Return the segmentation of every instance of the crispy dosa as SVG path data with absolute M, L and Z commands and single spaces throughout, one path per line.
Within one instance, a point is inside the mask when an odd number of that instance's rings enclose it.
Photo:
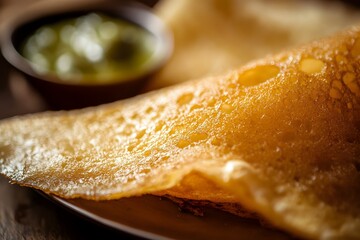
M 254 62 L 227 74 L 185 83 L 115 103 L 81 110 L 43 113 L 3 120 L 0 124 L 0 172 L 9 178 L 12 182 L 31 187 L 66 198 L 82 197 L 87 199 L 104 200 L 145 194 L 170 195 L 174 197 L 217 202 L 239 203 L 247 209 L 260 215 L 275 226 L 301 237 L 319 239 L 360 239 L 360 86 L 360 28 L 354 28 L 341 34 L 279 55 Z
M 262 58 L 269 54 L 274 54 L 299 44 L 303 44 L 332 34 L 360 21 L 360 12 L 340 2 L 332 1 L 306 0 L 198 0 L 162 0 L 156 7 L 156 12 L 168 26 L 174 36 L 174 51 L 170 60 L 162 70 L 152 78 L 146 89 L 155 89 L 197 78 L 216 75 L 235 68 L 255 59 Z

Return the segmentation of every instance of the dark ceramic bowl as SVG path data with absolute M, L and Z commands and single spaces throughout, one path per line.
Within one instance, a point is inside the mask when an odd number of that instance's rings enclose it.
M 45 100 L 51 109 L 71 109 L 97 105 L 134 96 L 139 93 L 151 75 L 159 69 L 166 61 L 170 55 L 172 48 L 172 40 L 171 36 L 160 19 L 152 13 L 151 9 L 141 5 L 129 2 L 117 1 L 92 1 L 88 2 L 84 1 L 71 3 L 68 0 L 65 4 L 61 1 L 51 4 L 38 5 L 37 7 L 22 14 L 9 23 L 2 37 L 1 48 L 4 58 L 17 70 L 23 74 L 28 81 L 39 93 Z M 71 18 L 84 15 L 91 12 L 95 12 L 118 18 L 135 24 L 143 28 L 155 36 L 156 41 L 158 41 L 157 48 L 150 61 L 153 63 L 149 69 L 139 76 L 116 82 L 116 81 L 105 84 L 83 84 L 67 83 L 53 75 L 42 75 L 34 71 L 29 61 L 22 56 L 20 52 L 21 45 L 28 36 L 41 26 L 64 19 Z

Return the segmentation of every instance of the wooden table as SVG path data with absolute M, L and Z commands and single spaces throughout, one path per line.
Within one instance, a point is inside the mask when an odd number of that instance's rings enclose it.
M 90 239 L 141 239 L 136 237 L 98 225 L 80 217 L 53 203 L 35 191 L 27 188 L 9 184 L 5 177 L 0 177 L 0 239 L 5 240 L 43 240 L 51 239 L 55 240 Z

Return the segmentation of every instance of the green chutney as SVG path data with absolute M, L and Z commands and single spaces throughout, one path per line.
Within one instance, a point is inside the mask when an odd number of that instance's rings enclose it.
M 91 13 L 80 17 L 67 19 L 43 26 L 33 32 L 25 41 L 22 48 L 22 54 L 30 63 L 35 72 L 42 75 L 54 75 L 59 79 L 70 84 L 104 84 L 128 80 L 139 76 L 151 67 L 154 59 L 152 58 L 157 48 L 157 42 L 155 37 L 149 32 L 136 24 L 117 18 L 98 13 Z

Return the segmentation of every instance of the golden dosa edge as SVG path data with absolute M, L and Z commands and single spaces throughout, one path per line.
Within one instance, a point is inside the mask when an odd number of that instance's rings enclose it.
M 223 202 L 236 202 L 260 215 L 275 226 L 297 236 L 312 239 L 360 239 L 360 102 L 360 27 L 356 27 L 335 36 L 271 57 L 254 62 L 224 75 L 192 81 L 107 105 L 68 112 L 49 112 L 8 119 L 0 122 L 0 172 L 14 183 L 39 189 L 47 193 L 67 198 L 78 197 L 97 200 L 114 199 L 145 194 L 168 195 L 182 198 Z

